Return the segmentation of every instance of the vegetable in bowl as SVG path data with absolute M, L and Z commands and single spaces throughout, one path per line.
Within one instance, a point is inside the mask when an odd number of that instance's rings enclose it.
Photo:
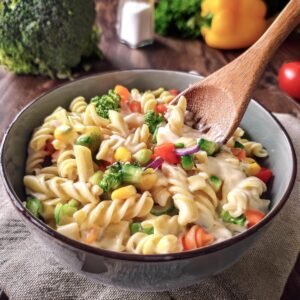
M 94 24 L 96 15 L 93 0 L 49 0 L 45 1 L 41 0 L 5 0 L 0 2 L 0 63 L 10 70 L 18 74 L 26 74 L 43 75 L 60 78 L 71 77 L 71 69 L 77 66 L 82 62 L 83 58 L 100 55 L 100 51 L 97 46 L 98 38 L 98 33 Z

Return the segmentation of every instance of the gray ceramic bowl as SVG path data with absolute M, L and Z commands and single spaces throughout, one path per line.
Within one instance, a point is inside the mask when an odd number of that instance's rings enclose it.
M 25 199 L 23 179 L 27 145 L 34 128 L 41 124 L 44 118 L 48 115 L 58 106 L 68 107 L 71 100 L 78 95 L 82 95 L 88 99 L 95 95 L 103 93 L 119 83 L 131 88 L 135 87 L 141 89 L 155 89 L 162 86 L 168 89 L 175 88 L 181 90 L 185 89 L 188 85 L 199 80 L 199 76 L 184 73 L 169 71 L 143 70 L 134 70 L 102 74 L 90 77 L 67 84 L 41 96 L 26 107 L 19 113 L 8 129 L 2 143 L 1 166 L 2 177 L 7 191 L 14 206 L 32 232 L 56 257 L 61 263 L 67 265 L 75 271 L 82 273 L 103 283 L 129 289 L 159 291 L 182 287 L 196 283 L 202 278 L 214 275 L 228 267 L 238 260 L 256 241 L 267 228 L 270 223 L 283 206 L 287 199 L 294 183 L 296 172 L 296 159 L 291 142 L 287 134 L 278 121 L 265 109 L 255 101 L 251 101 L 241 125 L 253 139 L 262 143 L 268 150 L 270 154 L 269 158 L 264 161 L 265 165 L 273 170 L 275 176 L 268 195 L 272 201 L 271 210 L 263 221 L 249 230 L 226 241 L 197 250 L 167 255 L 151 255 L 147 256 L 121 253 L 106 251 L 82 244 L 61 235 L 34 217 L 23 207 L 22 203 Z

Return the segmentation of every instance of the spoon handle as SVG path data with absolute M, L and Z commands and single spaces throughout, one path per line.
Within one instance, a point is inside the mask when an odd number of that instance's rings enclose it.
M 233 100 L 239 103 L 236 104 L 241 105 L 242 110 L 245 110 L 251 96 L 252 92 L 264 71 L 266 66 L 275 52 L 285 39 L 300 22 L 300 0 L 290 0 L 290 1 L 285 8 L 259 40 L 245 52 L 236 59 L 218 71 L 214 74 L 219 78 L 220 82 L 225 83 L 224 89 L 231 94 Z M 233 80 L 226 80 L 226 78 L 230 78 Z

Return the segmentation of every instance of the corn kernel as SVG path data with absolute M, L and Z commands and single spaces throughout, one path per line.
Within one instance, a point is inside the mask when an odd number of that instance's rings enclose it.
M 85 221 L 87 217 L 87 213 L 85 211 L 81 210 L 78 211 L 73 214 L 73 216 L 74 220 L 80 225 Z
M 260 172 L 261 168 L 256 162 L 254 163 L 250 163 L 252 164 L 247 165 L 246 170 L 245 170 L 247 175 L 250 176 L 254 176 L 258 174 Z
M 137 193 L 136 188 L 132 185 L 127 185 L 129 186 L 122 187 L 113 191 L 111 195 L 112 200 L 120 199 L 123 200 L 127 199 L 132 196 L 133 196 Z
M 144 191 L 149 190 L 154 186 L 158 178 L 157 174 L 155 173 L 149 174 L 143 174 L 141 178 L 139 183 L 138 184 L 138 188 L 139 188 Z
M 130 162 L 132 158 L 132 155 L 130 151 L 125 147 L 119 147 L 116 151 L 114 155 L 114 157 L 116 161 L 125 162 Z

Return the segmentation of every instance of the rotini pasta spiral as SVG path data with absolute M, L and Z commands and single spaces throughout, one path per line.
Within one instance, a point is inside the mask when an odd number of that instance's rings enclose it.
M 49 125 L 57 126 L 63 124 L 67 124 L 68 122 L 67 113 L 66 109 L 65 109 L 61 107 L 57 107 L 59 108 L 55 109 L 53 113 L 47 117 L 45 118 L 44 123 L 45 124 L 49 123 Z
M 142 149 L 147 148 L 147 144 L 150 137 L 150 134 L 149 129 L 147 125 L 143 124 L 141 128 L 137 128 L 134 133 L 130 134 L 126 139 L 124 143 L 124 146 L 129 149 L 132 153 L 134 153 Z
M 49 140 L 53 140 L 53 136 L 55 128 L 54 126 L 49 123 L 45 123 L 35 131 L 29 145 L 31 149 L 35 150 L 33 151 L 38 151 L 42 150 L 45 146 L 47 141 Z
M 69 107 L 70 111 L 73 112 L 77 113 L 81 113 L 85 112 L 86 108 L 87 108 L 87 104 L 84 97 L 80 96 L 78 97 L 77 97 L 73 100 L 72 101 Z
M 111 110 L 109 112 L 109 118 L 111 122 L 108 126 L 112 133 L 124 137 L 128 136 L 129 132 L 129 131 L 128 127 L 123 117 L 119 112 Z
M 166 206 L 168 200 L 172 195 L 169 190 L 168 187 L 169 184 L 168 179 L 162 172 L 158 170 L 157 172 L 158 178 L 154 186 L 151 190 L 151 193 L 155 202 L 159 204 L 159 205 L 163 207 Z
M 28 157 L 26 163 L 26 174 L 33 174 L 34 170 L 37 169 L 41 169 L 42 167 L 42 163 L 44 162 L 45 158 L 48 154 L 48 152 L 44 150 L 34 151 L 31 149 L 29 149 L 28 153 Z
M 184 116 L 186 109 L 187 105 L 186 98 L 182 96 L 179 100 L 177 104 L 171 111 L 170 115 L 168 119 L 168 127 L 169 125 L 171 131 L 177 135 L 181 137 L 184 123 Z
M 262 181 L 255 177 L 248 177 L 241 182 L 236 188 L 229 192 L 227 198 L 227 203 L 223 204 L 223 209 L 229 212 L 232 217 L 238 217 L 245 213 L 246 209 L 251 206 L 261 210 L 265 211 L 268 205 L 269 205 L 269 201 L 264 200 L 260 198 L 261 194 L 266 190 L 266 185 Z
M 196 203 L 193 195 L 189 190 L 187 176 L 186 172 L 181 168 L 164 163 L 163 162 L 162 171 L 168 178 L 169 185 L 169 190 L 173 196 L 174 204 L 178 208 L 179 212 L 179 218 L 178 220 L 180 225 L 185 225 L 189 223 L 194 222 L 199 218 L 199 214 Z
M 112 223 L 118 223 L 122 220 L 129 220 L 136 217 L 145 217 L 150 211 L 153 205 L 153 200 L 149 192 L 145 192 L 141 195 L 137 194 L 131 197 L 126 200 L 108 200 L 102 201 L 96 205 L 90 205 L 87 208 L 83 207 L 82 210 L 86 213 L 86 218 L 85 222 L 82 226 L 89 228 L 95 225 L 101 227 L 105 227 Z
M 100 160 L 112 161 L 113 154 L 114 152 L 118 147 L 122 146 L 124 142 L 124 138 L 121 137 L 117 135 L 111 135 L 109 139 L 105 140 L 102 142 L 99 150 L 96 156 L 97 159 Z
M 215 211 L 218 205 L 218 200 L 216 196 L 215 192 L 211 186 L 207 183 L 208 175 L 205 173 L 200 173 L 197 175 L 195 175 L 188 178 L 189 186 L 190 191 L 194 194 L 196 204 L 200 213 L 199 217 L 196 223 L 207 228 L 211 228 L 214 224 L 216 220 L 217 216 Z
M 238 141 L 243 145 L 246 151 L 247 155 L 251 156 L 262 157 L 267 157 L 268 155 L 268 151 L 263 148 L 262 144 L 256 142 L 250 141 L 246 139 L 239 139 Z
M 99 197 L 103 191 L 99 186 L 88 183 L 80 182 L 75 182 L 60 177 L 54 176 L 50 174 L 41 174 L 36 176 L 28 175 L 24 177 L 24 184 L 28 190 L 30 194 L 34 196 L 43 201 L 49 199 L 60 198 L 63 202 L 72 199 L 77 200 L 83 204 L 90 203 L 99 203 Z
M 171 102 L 174 98 L 174 94 L 173 96 L 169 91 L 165 91 L 165 89 L 159 96 L 159 101 L 161 101 L 163 103 L 167 104 Z
M 234 147 L 235 141 L 239 138 L 241 138 L 244 134 L 245 133 L 243 129 L 239 127 L 235 130 L 235 131 L 232 137 L 230 137 L 230 138 L 226 144 L 226 146 L 230 147 Z
M 77 166 L 75 158 L 75 155 L 73 150 L 62 150 L 59 155 L 57 159 L 57 164 L 59 176 L 70 179 L 75 181 L 76 180 L 78 176 L 77 171 Z
M 127 248 L 126 246 L 127 251 L 138 254 L 161 254 L 177 252 L 181 251 L 181 247 L 177 237 L 174 235 L 169 234 L 169 235 L 156 234 L 148 235 L 144 233 L 139 232 L 132 235 L 129 239 L 127 243 Z
M 53 165 L 39 169 L 35 169 L 35 174 L 37 175 L 42 174 L 46 174 L 55 176 L 59 176 L 58 171 L 58 167 L 56 165 Z
M 103 118 L 97 114 L 95 106 L 93 103 L 90 103 L 87 107 L 83 115 L 83 121 L 84 125 L 96 126 L 100 127 L 104 135 L 110 135 L 111 133 L 107 126 L 109 125 L 110 121 L 107 119 Z
M 184 226 L 180 225 L 178 221 L 178 217 L 177 215 L 173 216 L 163 215 L 156 217 L 151 215 L 147 220 L 143 221 L 141 224 L 143 228 L 148 227 L 153 227 L 154 231 L 154 234 L 161 234 L 165 235 L 170 234 L 178 236 L 180 233 L 184 231 Z
M 153 93 L 149 92 L 145 92 L 142 96 L 140 101 L 143 113 L 145 113 L 151 110 L 153 110 L 154 111 L 157 104 L 157 101 Z

